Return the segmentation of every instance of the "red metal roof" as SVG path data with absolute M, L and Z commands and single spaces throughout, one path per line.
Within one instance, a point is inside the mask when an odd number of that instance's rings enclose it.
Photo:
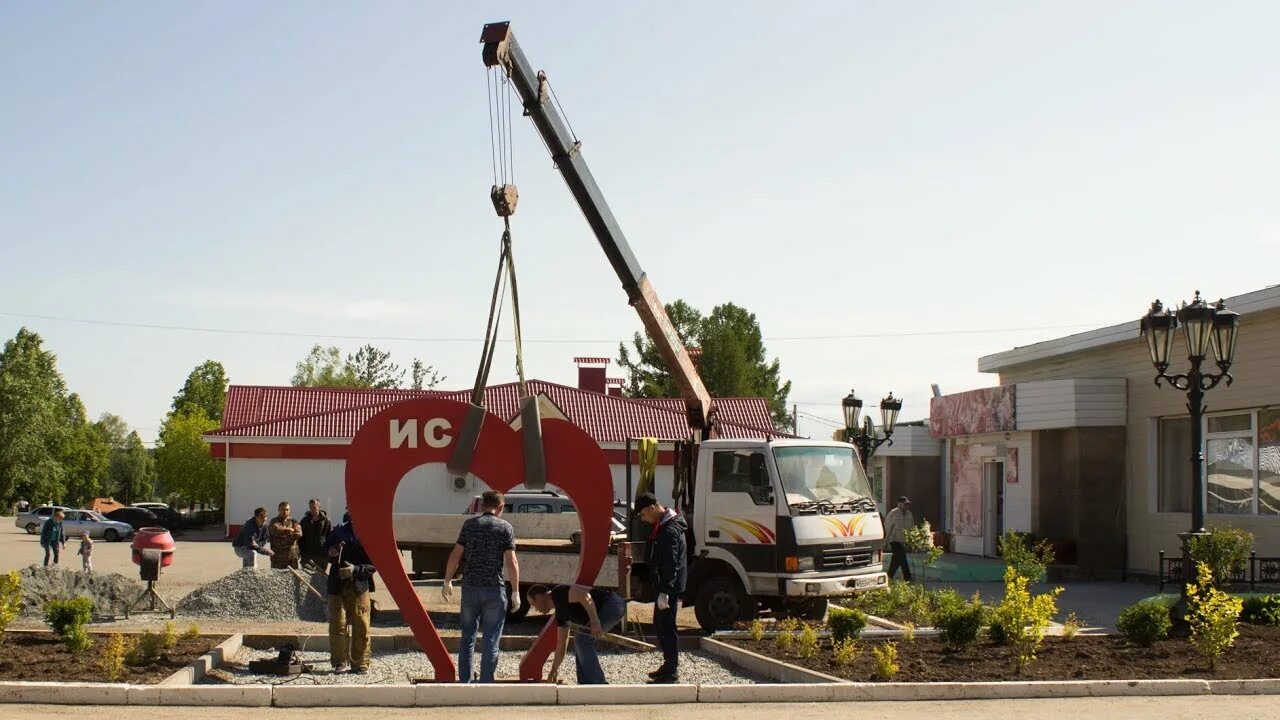
M 439 397 L 469 403 L 471 391 L 438 391 L 312 388 L 232 385 L 228 391 L 223 427 L 207 434 L 212 436 L 269 438 L 348 439 L 371 417 L 393 403 L 419 397 Z M 530 392 L 547 397 L 573 422 L 584 429 L 599 443 L 623 442 L 630 437 L 680 438 L 689 435 L 683 399 L 675 398 L 629 399 L 536 380 L 528 382 Z M 718 398 L 718 438 L 755 438 L 787 436 L 774 430 L 767 404 L 763 398 Z M 502 418 L 513 419 L 519 411 L 518 386 L 514 383 L 491 386 L 485 390 L 485 407 Z

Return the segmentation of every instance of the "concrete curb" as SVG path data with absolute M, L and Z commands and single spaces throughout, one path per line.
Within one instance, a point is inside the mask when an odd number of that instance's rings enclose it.
M 88 683 L 32 681 L 0 682 L 0 703 L 17 703 L 39 705 L 53 704 L 64 705 L 123 705 L 127 703 L 127 696 L 130 686 L 126 684 Z
M 280 707 L 318 707 L 327 706 L 340 707 L 363 706 L 396 707 L 411 707 L 415 705 L 417 696 L 417 688 L 411 684 L 398 685 L 344 686 L 327 686 L 323 685 L 307 686 L 280 685 L 274 687 L 273 705 Z
M 557 686 L 549 684 L 526 683 L 498 684 L 442 684 L 425 683 L 415 686 L 415 707 L 457 706 L 530 705 L 553 705 L 558 703 Z
M 736 666 L 753 673 L 764 676 L 781 683 L 795 684 L 814 683 L 846 683 L 843 679 L 821 673 L 766 657 L 705 636 L 702 640 L 702 650 L 728 661 Z
M 243 646 L 243 635 L 235 634 L 199 657 L 186 667 L 182 668 L 157 684 L 161 686 L 171 686 L 194 685 L 203 680 L 209 671 L 220 666 L 238 653 Z
M 557 703 L 561 705 L 603 705 L 682 704 L 699 702 L 699 687 L 695 685 L 674 685 L 567 685 L 558 687 Z

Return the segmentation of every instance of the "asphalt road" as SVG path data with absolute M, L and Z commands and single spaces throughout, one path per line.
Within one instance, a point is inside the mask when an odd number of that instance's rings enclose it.
M 833 717 L 857 717 L 861 720 L 903 720 L 915 718 L 931 720 L 989 720 L 993 718 L 1032 718 L 1036 720 L 1077 720 L 1082 717 L 1121 718 L 1128 720 L 1185 720 L 1229 717 L 1233 720 L 1276 719 L 1275 698 L 1240 696 L 1194 696 L 1165 698 L 1093 698 L 981 701 L 778 704 L 698 704 L 638 706 L 547 706 L 486 709 L 498 716 L 526 720 L 685 720 L 692 714 L 703 720 L 829 720 Z M 357 708 L 262 708 L 202 707 L 199 711 L 200 720 L 240 720 L 247 716 L 285 720 L 346 720 L 368 711 Z M 475 717 L 479 708 L 458 707 L 454 708 L 376 708 L 380 720 L 458 720 Z M 45 706 L 42 711 L 91 717 L 117 717 L 126 714 L 120 707 Z M 145 716 L 149 720 L 189 720 L 193 709 L 186 707 L 145 707 L 128 714 Z M 0 720 L 30 720 L 33 708 L 21 705 L 0 705 Z

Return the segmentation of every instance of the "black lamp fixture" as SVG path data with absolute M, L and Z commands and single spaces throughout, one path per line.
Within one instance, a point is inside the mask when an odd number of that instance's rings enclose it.
M 1164 382 L 1187 394 L 1192 436 L 1191 475 L 1193 483 L 1190 533 L 1181 534 L 1182 550 L 1183 603 L 1186 599 L 1186 586 L 1195 582 L 1194 562 L 1191 556 L 1191 539 L 1204 533 L 1204 466 L 1202 420 L 1205 408 L 1203 395 L 1224 380 L 1228 386 L 1234 381 L 1229 371 L 1233 362 L 1239 327 L 1239 314 L 1226 309 L 1225 302 L 1221 299 L 1212 305 L 1204 301 L 1197 289 L 1192 303 L 1182 303 L 1175 314 L 1166 309 L 1159 300 L 1154 301 L 1149 311 L 1140 321 L 1140 331 L 1146 342 L 1152 363 L 1157 372 L 1155 382 L 1158 387 Z M 1175 330 L 1182 326 L 1190 369 L 1186 373 L 1168 374 Z M 1211 352 L 1219 373 L 1204 372 L 1201 367 Z
M 863 426 L 859 428 L 859 419 L 864 402 L 852 390 L 841 402 L 845 424 L 845 441 L 858 446 L 860 456 L 865 466 L 878 447 L 885 443 L 892 444 L 892 437 L 902 406 L 902 400 L 893 396 L 892 392 L 880 401 L 881 421 L 881 431 L 885 437 L 878 437 L 870 417 L 865 418 Z

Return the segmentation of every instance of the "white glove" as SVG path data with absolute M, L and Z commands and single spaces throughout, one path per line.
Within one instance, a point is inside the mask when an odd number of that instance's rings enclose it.
M 512 613 L 516 612 L 520 606 L 519 592 L 518 590 L 511 593 L 509 597 L 509 611 Z
M 339 569 L 339 577 L 343 580 L 350 580 L 353 575 L 354 567 L 349 563 L 343 563 Z
M 664 611 L 670 608 L 669 596 L 665 593 L 660 593 L 657 597 L 656 605 L 658 609 Z
M 445 601 L 451 601 L 453 597 L 453 580 L 445 580 L 442 586 L 442 596 Z

